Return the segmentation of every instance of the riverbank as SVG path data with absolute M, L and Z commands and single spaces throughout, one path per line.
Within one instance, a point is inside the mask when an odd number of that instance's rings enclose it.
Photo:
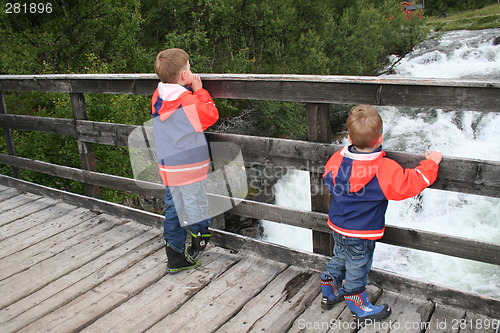
M 484 6 L 483 8 L 456 13 L 445 17 L 428 17 L 427 22 L 431 29 L 435 31 L 467 30 L 477 30 L 495 28 L 500 27 L 500 3 Z

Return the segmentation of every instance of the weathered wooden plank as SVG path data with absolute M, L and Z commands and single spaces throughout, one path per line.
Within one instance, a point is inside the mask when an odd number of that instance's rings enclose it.
M 263 258 L 272 259 L 276 261 L 285 263 L 289 265 L 295 265 L 301 267 L 306 267 L 311 269 L 320 271 L 323 270 L 328 261 L 328 257 L 321 255 L 303 251 L 291 249 L 283 246 L 239 235 L 237 235 L 221 230 L 214 230 L 213 232 L 212 241 L 217 245 L 225 248 L 234 249 L 248 253 L 251 253 Z
M 17 220 L 24 218 L 38 211 L 43 210 L 56 204 L 56 200 L 45 198 L 40 198 L 34 201 L 28 202 L 18 207 L 16 207 L 0 215 L 0 239 L 1 239 L 13 234 L 15 226 L 14 228 L 7 225 Z
M 308 128 L 308 141 L 323 143 L 331 143 L 332 139 L 332 132 L 330 122 L 330 114 L 331 104 L 321 104 L 307 103 L 306 105 Z M 330 202 L 330 195 L 329 191 L 324 191 L 321 176 L 315 173 L 310 173 L 310 183 L 311 189 L 321 189 L 318 191 L 310 191 L 311 199 L 311 210 L 317 212 L 328 213 Z M 313 252 L 325 255 L 331 255 L 333 248 L 333 241 L 331 236 L 331 232 L 323 232 L 312 230 L 312 240 Z
M 4 134 L 5 142 L 9 155 L 16 156 L 16 150 L 15 145 L 12 134 L 12 130 L 6 126 L 5 126 L 2 121 L 2 125 Z M 2 90 L 1 92 L 0 90 L 0 116 L 2 115 L 6 115 L 7 113 L 7 109 L 5 103 Z M 20 169 L 16 167 L 12 167 L 13 176 L 17 178 L 21 178 Z
M 11 190 L 13 188 L 7 187 L 9 186 L 0 185 L 0 197 L 2 192 L 7 190 Z
M 407 297 L 388 291 L 384 291 L 376 303 L 376 305 L 385 304 L 389 304 L 392 310 L 391 316 L 385 320 L 380 322 L 368 322 L 358 333 L 377 333 L 396 332 L 419 333 L 429 325 L 427 323 L 431 315 L 434 305 L 430 302 Z
M 7 114 L 0 114 L 0 121 L 3 126 L 16 130 L 35 131 L 51 133 L 70 136 L 76 136 L 75 120 L 69 119 L 46 117 L 19 115 Z
M 49 231 L 53 236 L 36 243 L 30 247 L 20 246 L 25 248 L 19 251 L 12 250 L 6 257 L 2 258 L 2 269 L 0 272 L 0 280 L 2 280 L 29 269 L 34 266 L 65 251 L 74 246 L 89 239 L 100 235 L 100 234 L 109 230 L 116 224 L 107 222 L 105 218 L 94 218 L 97 214 L 90 212 L 80 212 L 80 216 L 71 216 L 63 217 L 68 220 L 63 222 L 74 226 L 67 230 L 57 233 L 58 226 L 61 224 L 61 219 L 55 223 L 48 223 L 41 219 L 39 221 L 48 225 Z M 35 218 L 34 223 L 39 222 Z M 42 226 L 40 232 L 44 231 Z
M 80 121 L 76 121 L 76 126 L 79 137 L 82 141 L 118 146 L 128 146 L 128 137 L 132 131 L 139 127 L 135 125 L 119 124 L 114 124 L 101 122 L 87 121 L 82 120 Z
M 210 287 L 201 290 L 185 303 L 175 312 L 166 317 L 148 330 L 149 333 L 158 332 L 164 332 L 167 327 L 171 332 L 191 331 L 195 331 L 201 327 L 208 332 L 214 331 L 221 326 L 236 313 L 253 297 L 259 292 L 282 271 L 286 268 L 286 265 L 273 261 L 251 256 L 248 256 L 229 269 L 229 270 L 210 283 Z
M 500 328 L 500 312 L 497 312 L 496 315 L 489 317 L 483 315 L 479 315 L 471 311 L 467 311 L 464 319 L 458 320 L 452 320 L 451 325 L 453 327 L 458 327 L 460 330 L 460 332 L 483 333 L 497 333 Z
M 81 332 L 122 332 L 126 331 L 135 332 L 141 332 L 145 331 L 168 315 L 175 312 L 178 308 L 232 266 L 241 259 L 241 255 L 228 253 L 229 251 L 209 246 L 202 256 L 202 266 L 193 271 L 187 271 L 177 274 L 167 274 L 159 280 L 102 317 Z
M 163 242 L 157 237 L 158 233 L 156 230 L 149 230 L 113 249 L 76 270 L 54 281 L 48 285 L 0 311 L 0 323 L 4 332 L 15 332 L 53 311 L 97 287 L 102 283 L 123 272 L 145 258 L 160 250 L 163 246 Z
M 258 331 L 271 331 L 276 328 L 278 332 L 283 332 L 291 327 L 295 318 L 309 306 L 320 287 L 316 274 L 312 275 L 308 273 L 302 273 L 289 282 L 285 287 L 286 290 L 296 283 L 305 283 L 303 287 L 294 294 L 289 294 L 285 297 L 284 302 L 280 302 L 274 307 L 263 317 L 254 324 L 254 329 Z M 309 277 L 305 282 L 303 281 L 308 277 Z
M 138 229 L 129 223 L 124 225 L 120 225 L 108 231 L 87 239 L 69 249 L 49 258 L 38 264 L 32 266 L 27 270 L 21 272 L 4 280 L 0 281 L 0 290 L 3 296 L 0 300 L 0 310 L 48 284 L 66 274 L 82 266 L 88 262 L 93 260 L 117 245 L 137 236 Z M 116 219 L 109 217 L 111 221 Z
M 421 299 L 425 299 L 437 303 L 450 306 L 461 309 L 466 309 L 492 317 L 497 316 L 500 311 L 500 301 L 491 297 L 483 296 L 479 296 L 468 292 L 455 290 L 442 286 L 423 281 L 413 279 L 385 271 L 372 269 L 369 275 L 370 283 L 380 288 L 405 295 L 417 295 Z
M 68 211 L 56 205 L 58 203 L 54 200 L 49 198 L 43 198 L 41 199 L 22 206 L 23 209 L 18 209 L 8 214 L 4 214 L 6 218 L 4 216 L 0 217 L 0 247 L 4 247 L 4 241 L 11 237 L 28 229 L 35 227 L 39 227 L 38 223 L 42 223 L 57 218 L 63 214 L 67 213 Z M 13 221 L 16 223 L 10 223 L 6 224 L 2 222 L 7 221 L 11 222 Z
M 216 332 L 237 332 L 264 331 L 270 332 L 274 331 L 279 332 L 285 332 L 292 324 L 296 317 L 308 307 L 320 290 L 320 286 L 319 275 L 315 272 L 302 270 L 295 267 L 290 267 L 274 279 L 264 290 L 251 300 L 232 318 Z
M 57 165 L 45 162 L 16 157 L 0 154 L 0 163 L 5 162 L 9 160 L 22 168 L 27 168 L 36 171 L 64 178 L 78 181 L 89 184 L 100 185 L 104 187 L 119 189 L 126 191 L 139 191 L 144 194 L 159 196 L 164 190 L 164 186 L 157 186 L 157 190 L 147 190 L 156 184 L 149 183 L 138 180 L 94 172 L 81 169 Z
M 429 325 L 425 332 L 426 333 L 455 333 L 459 332 L 459 327 L 454 324 L 455 320 L 457 323 L 465 317 L 465 311 L 446 306 L 440 304 L 436 304 L 432 316 L 429 321 Z
M 63 203 L 60 203 L 59 206 L 72 207 L 67 209 L 67 213 L 62 217 L 53 217 L 50 222 L 36 225 L 36 228 L 31 228 L 1 241 L 0 244 L 0 259 L 10 254 L 15 253 L 40 242 L 54 235 L 53 232 L 52 226 L 57 225 L 57 233 L 65 231 L 73 226 L 72 222 L 76 219 L 76 223 L 82 222 L 87 218 L 95 217 L 97 213 L 90 212 L 83 208 L 77 208 L 74 206 Z
M 497 265 L 500 265 L 500 245 L 495 243 L 479 241 L 471 239 L 456 236 L 450 237 L 448 235 L 425 231 L 390 225 L 387 225 L 385 234 L 381 241 L 388 244 L 407 247 L 427 251 L 453 256 L 457 251 L 464 255 L 469 259 Z
M 310 273 L 302 274 L 306 271 L 293 266 L 290 266 L 273 280 L 264 290 L 251 300 L 233 317 L 230 320 L 217 330 L 217 332 L 248 332 L 252 330 L 256 331 L 255 323 L 260 319 L 266 315 L 279 303 L 288 302 L 288 300 L 294 296 L 289 297 L 285 294 L 286 286 L 297 285 L 304 285 L 308 282 L 304 279 L 309 278 L 315 281 L 316 286 L 309 296 L 314 297 L 318 292 L 319 280 L 312 277 Z M 301 294 L 304 289 L 300 289 Z M 312 274 L 317 275 L 317 273 Z
M 0 202 L 0 213 L 3 217 L 4 213 L 6 215 L 18 209 L 22 209 L 22 206 L 28 203 L 34 201 L 39 200 L 43 197 L 29 193 L 23 193 L 23 194 L 12 197 L 6 200 Z
M 0 193 L 0 204 L 1 206 L 1 201 L 7 200 L 13 197 L 20 195 L 20 193 L 16 190 L 15 189 L 6 187 L 7 189 L 2 190 Z
M 91 143 L 85 142 L 80 139 L 77 132 L 77 143 L 81 161 L 82 169 L 95 172 L 97 171 L 95 158 L 92 147 Z M 70 93 L 71 106 L 73 114 L 73 118 L 76 120 L 87 120 L 87 116 L 85 98 L 84 94 L 80 93 Z M 90 196 L 100 198 L 100 189 L 98 185 L 96 185 L 85 183 L 85 193 Z
M 326 333 L 332 328 L 337 325 L 342 325 L 338 319 L 341 313 L 345 310 L 346 306 L 344 302 L 341 302 L 331 309 L 327 310 L 322 309 L 320 304 L 321 302 L 322 296 L 321 291 L 312 302 L 310 306 L 299 316 L 296 319 L 288 332 L 293 333 L 301 332 L 302 333 L 308 332 L 309 333 Z
M 160 228 L 163 224 L 164 216 L 129 207 L 109 202 L 61 190 L 54 189 L 49 187 L 20 180 L 4 175 L 0 175 L 0 182 L 16 188 L 21 191 L 27 191 L 62 201 L 97 212 L 103 212 L 121 218 L 138 220 L 143 224 L 154 226 Z
M 93 74 L 87 75 L 54 75 L 26 76 L 26 80 L 17 76 L 0 76 L 0 90 L 15 91 L 36 91 L 49 92 L 100 93 L 125 94 L 152 94 L 159 81 L 154 74 L 123 75 L 121 74 L 110 74 L 105 77 Z
M 215 98 L 271 100 L 324 103 L 370 104 L 383 105 L 425 107 L 464 110 L 497 111 L 495 106 L 499 104 L 498 89 L 500 85 L 499 81 L 474 81 L 435 79 L 411 79 L 371 77 L 336 76 L 241 74 L 201 74 L 205 86 Z M 40 75 L 16 76 L 10 75 L 0 76 L 0 91 L 35 91 L 85 93 L 142 94 L 152 94 L 158 82 L 157 77 L 153 74 L 105 74 L 101 75 Z
M 330 76 L 279 76 L 257 75 L 236 77 L 232 76 L 216 77 L 212 80 L 208 77 L 203 77 L 205 86 L 215 98 L 230 98 L 287 101 L 320 103 L 363 104 L 439 108 L 459 110 L 483 110 L 496 111 L 496 109 L 486 105 L 485 100 L 498 104 L 499 100 L 497 89 L 499 82 L 484 83 L 483 87 L 475 86 L 460 87 L 451 81 L 441 80 L 423 80 L 405 79 L 401 80 L 375 77 L 354 77 L 350 78 Z
M 123 272 L 105 281 L 98 286 L 76 298 L 67 304 L 31 323 L 17 332 L 47 332 L 47 331 L 64 333 L 70 331 L 79 331 L 93 322 L 101 316 L 118 306 L 160 279 L 165 275 L 165 265 L 161 263 L 164 261 L 165 253 L 164 248 L 145 258 Z

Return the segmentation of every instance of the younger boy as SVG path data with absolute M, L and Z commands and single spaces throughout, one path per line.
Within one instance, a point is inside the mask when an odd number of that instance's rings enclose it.
M 200 77 L 191 73 L 188 53 L 180 49 L 174 48 L 159 52 L 154 67 L 157 75 L 161 81 L 152 98 L 152 111 L 156 153 L 161 177 L 166 188 L 164 198 L 166 206 L 163 236 L 166 242 L 167 272 L 173 272 L 195 268 L 200 265 L 199 254 L 205 247 L 211 235 L 209 228 L 211 220 L 208 214 L 208 203 L 205 182 L 209 169 L 210 161 L 208 145 L 203 132 L 217 121 L 219 116 L 218 111 L 208 91 L 203 88 Z M 191 245 L 185 248 L 186 234 L 185 226 L 189 228 L 191 235 Z
M 356 319 L 361 321 L 386 319 L 391 313 L 390 307 L 386 304 L 375 306 L 369 302 L 365 288 L 368 281 L 368 274 L 372 265 L 375 241 L 383 237 L 385 228 L 385 214 L 389 200 L 402 200 L 416 195 L 432 184 L 436 180 L 442 156 L 439 152 L 425 152 L 425 159 L 415 169 L 404 169 L 396 162 L 386 157 L 381 145 L 383 141 L 381 117 L 375 109 L 369 105 L 360 105 L 352 108 L 347 123 L 349 145 L 334 154 L 327 163 L 323 179 L 332 194 L 332 199 L 327 224 L 333 229 L 334 247 L 334 255 L 326 266 L 326 271 L 321 274 L 322 290 L 322 307 L 329 310 L 337 303 L 344 300 Z

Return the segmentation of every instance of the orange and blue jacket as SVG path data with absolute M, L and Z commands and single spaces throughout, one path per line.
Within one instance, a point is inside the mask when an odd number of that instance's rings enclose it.
M 218 111 L 208 91 L 202 88 L 194 92 L 184 86 L 160 82 L 152 98 L 152 111 L 155 142 L 155 149 L 160 175 L 165 186 L 181 186 L 204 180 L 207 176 L 210 166 L 210 158 L 208 145 L 203 131 L 215 123 L 219 117 Z
M 385 214 L 388 204 L 388 200 L 401 200 L 415 196 L 433 183 L 437 177 L 439 167 L 433 160 L 423 160 L 415 169 L 404 169 L 396 162 L 386 157 L 382 147 L 371 153 L 364 153 L 357 151 L 352 145 L 345 147 L 333 155 L 327 162 L 323 176 L 324 183 L 333 194 L 328 217 L 328 225 L 336 232 L 345 236 L 359 238 L 375 240 L 383 237 L 385 229 Z

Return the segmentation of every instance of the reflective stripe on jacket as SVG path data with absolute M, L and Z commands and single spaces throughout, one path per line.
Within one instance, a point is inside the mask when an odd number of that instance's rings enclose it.
M 165 185 L 172 186 L 177 186 L 189 184 L 205 179 L 209 171 L 210 160 L 207 142 L 203 131 L 215 123 L 219 117 L 218 111 L 208 91 L 203 88 L 193 92 L 178 84 L 166 84 L 160 82 L 152 98 L 152 106 L 153 124 L 155 139 L 155 148 L 161 177 Z
M 332 193 L 332 199 L 329 211 L 328 224 L 333 230 L 345 236 L 375 240 L 383 237 L 385 229 L 385 214 L 389 200 L 401 200 L 415 196 L 429 186 L 436 180 L 439 167 L 433 160 L 423 160 L 415 169 L 403 169 L 397 162 L 385 157 L 385 153 L 381 147 L 376 151 L 371 153 L 357 152 L 353 146 L 347 146 L 335 153 L 327 162 L 323 176 L 323 181 Z

